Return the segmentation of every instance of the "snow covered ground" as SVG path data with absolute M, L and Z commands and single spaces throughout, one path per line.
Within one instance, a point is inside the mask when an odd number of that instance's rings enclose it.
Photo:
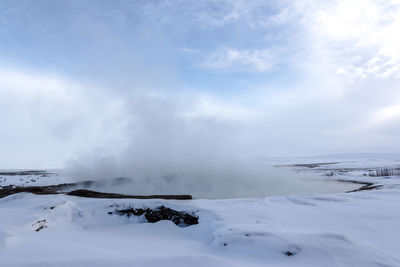
M 311 166 L 289 166 L 276 168 L 293 168 L 301 172 L 319 173 L 322 179 L 336 179 L 378 183 L 383 186 L 377 190 L 371 190 L 349 193 L 321 194 L 298 194 L 260 198 L 175 200 L 93 199 L 62 195 L 35 195 L 28 193 L 20 193 L 0 199 L 0 266 L 400 266 L 400 177 L 368 177 L 369 169 L 383 167 L 396 168 L 400 165 L 396 156 L 379 159 L 368 157 L 350 159 L 337 156 L 330 158 L 314 158 L 280 161 L 285 164 L 339 162 L 334 164 Z M 199 224 L 180 228 L 170 221 L 160 221 L 156 223 L 147 223 L 144 217 L 126 217 L 108 213 L 117 207 L 152 208 L 163 205 L 181 211 L 195 212 L 199 219 Z M 65 183 L 66 176 L 58 174 L 55 179 Z M 25 176 L 17 179 L 8 177 L 8 181 L 12 180 L 27 179 Z M 43 177 L 38 180 L 43 182 L 51 177 Z

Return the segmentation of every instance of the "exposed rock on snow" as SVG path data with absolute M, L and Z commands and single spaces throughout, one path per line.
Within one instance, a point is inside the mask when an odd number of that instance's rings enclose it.
M 168 208 L 164 206 L 161 206 L 153 209 L 147 208 L 146 209 L 140 208 L 136 209 L 132 208 L 116 210 L 113 212 L 109 212 L 109 214 L 115 214 L 122 215 L 130 217 L 132 215 L 136 216 L 140 216 L 144 215 L 148 222 L 153 223 L 163 220 L 169 220 L 173 222 L 179 226 L 187 226 L 191 225 L 198 224 L 199 217 L 194 214 L 195 213 L 190 213 L 182 211 L 178 211 Z
M 192 199 L 192 195 L 126 195 L 114 193 L 106 193 L 83 189 L 78 189 L 80 190 L 74 190 L 67 193 L 65 194 L 70 195 L 83 197 L 96 198 L 122 198 L 141 199 L 167 199 L 184 200 L 188 200 Z
M 391 176 L 400 176 L 400 168 L 376 168 L 378 169 L 370 170 L 369 171 L 368 175 L 374 177 Z
M 31 225 L 33 226 L 35 231 L 38 232 L 43 229 L 46 228 L 47 228 L 47 220 L 45 219 L 41 219 L 43 220 L 40 220 L 33 224 Z
M 141 199 L 164 199 L 187 200 L 192 199 L 192 195 L 128 195 L 112 193 L 106 193 L 83 189 L 78 189 L 67 192 L 63 191 L 73 187 L 82 186 L 88 186 L 91 182 L 86 180 L 85 182 L 44 186 L 16 186 L 10 185 L 0 188 L 0 198 L 19 193 L 31 193 L 40 195 L 57 194 L 64 194 L 75 196 L 93 198 L 118 198 Z
M 52 174 L 46 171 L 40 170 L 28 170 L 24 171 L 6 171 L 0 172 L 0 176 L 35 176 L 39 176 L 46 177 Z

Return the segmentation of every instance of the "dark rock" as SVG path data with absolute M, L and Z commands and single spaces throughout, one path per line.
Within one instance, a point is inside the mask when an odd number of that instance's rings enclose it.
M 39 231 L 45 228 L 47 228 L 47 226 L 42 225 L 40 226 L 36 229 L 35 230 L 36 232 L 40 232 Z
M 15 187 L 11 185 L 10 186 L 6 186 L 0 189 L 0 198 L 6 197 L 6 196 L 18 193 L 25 192 L 42 195 L 47 194 L 57 194 L 58 192 L 50 187 L 35 187 L 31 186 L 23 187 Z
M 75 196 L 93 198 L 121 198 L 142 199 L 168 199 L 183 200 L 187 200 L 192 199 L 192 196 L 188 195 L 126 195 L 114 193 L 106 193 L 83 189 L 78 189 L 80 190 L 74 190 L 67 193 L 65 194 Z
M 189 225 L 198 224 L 198 217 L 196 217 L 187 213 L 173 210 L 164 206 L 162 206 L 153 210 L 149 209 L 146 210 L 145 217 L 148 221 L 152 223 L 157 222 L 161 220 L 169 220 L 173 221 L 176 225 L 184 224 Z
M 284 252 L 284 254 L 288 256 L 293 256 L 297 253 L 294 251 L 288 251 L 290 250 Z
M 278 167 L 294 167 L 311 168 L 317 168 L 323 166 L 330 165 L 334 165 L 339 163 L 341 162 L 322 162 L 318 163 L 314 163 L 298 164 L 280 165 L 275 165 Z
M 139 216 L 143 215 L 146 211 L 145 209 L 136 209 L 131 208 L 127 209 L 117 210 L 113 212 L 109 212 L 108 214 L 112 214 L 114 213 L 120 215 L 124 215 L 130 217 L 132 215 Z
M 45 219 L 41 220 L 40 220 L 33 224 L 31 225 L 35 227 L 36 227 L 35 231 L 38 232 L 43 229 L 47 228 L 47 220 Z
M 143 199 L 165 199 L 184 200 L 188 200 L 192 199 L 192 195 L 127 195 L 112 193 L 106 193 L 83 189 L 74 190 L 69 192 L 67 191 L 77 187 L 88 187 L 96 183 L 92 181 L 82 181 L 84 182 L 72 183 L 67 183 L 55 185 L 43 186 L 17 186 L 11 185 L 0 188 L 0 198 L 2 198 L 13 194 L 25 192 L 30 193 L 42 195 L 49 194 L 65 194 L 82 197 L 95 198 L 120 198 Z
M 400 168 L 388 168 L 382 167 L 384 168 L 378 168 L 373 170 L 369 170 L 369 171 L 368 175 L 372 177 L 378 177 L 395 176 L 400 176 Z
M 0 175 L 5 176 L 18 176 L 31 175 L 35 175 L 40 176 L 38 175 L 43 175 L 47 176 L 47 171 L 35 170 L 28 170 L 26 171 L 18 171 L 4 172 L 0 172 Z
M 173 222 L 179 226 L 186 226 L 191 225 L 198 224 L 199 217 L 189 213 L 182 211 L 178 211 L 168 208 L 164 206 L 161 206 L 154 209 L 146 208 L 148 209 L 140 209 L 142 208 L 137 209 L 131 208 L 119 210 L 115 210 L 114 212 L 110 212 L 107 214 L 115 214 L 122 215 L 130 217 L 132 215 L 136 216 L 140 216 L 144 215 L 144 216 L 149 223 L 153 223 L 157 222 L 161 220 L 169 220 Z

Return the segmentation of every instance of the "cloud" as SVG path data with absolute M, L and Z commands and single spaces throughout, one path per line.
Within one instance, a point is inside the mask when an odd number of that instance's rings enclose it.
M 0 132 L 1 156 L 3 166 L 60 166 L 70 157 L 87 164 L 88 169 L 106 165 L 111 174 L 139 170 L 151 172 L 151 166 L 159 166 L 159 171 L 172 172 L 182 165 L 193 166 L 202 162 L 213 162 L 228 166 L 244 158 L 262 158 L 272 156 L 389 150 L 400 149 L 394 137 L 397 128 L 389 126 L 398 121 L 397 110 L 399 103 L 399 76 L 398 4 L 389 1 L 333 2 L 289 1 L 212 1 L 200 2 L 151 1 L 144 4 L 107 5 L 90 2 L 77 13 L 78 2 L 68 8 L 67 17 L 60 8 L 50 15 L 38 6 L 15 6 L 17 16 L 10 13 L 6 24 L 8 28 L 2 32 L 1 59 L 7 59 L 0 69 L 0 116 L 3 127 Z M 190 60 L 181 59 L 184 47 Z M 29 27 L 19 20 L 25 14 Z M 65 38 L 64 32 L 54 24 L 68 30 Z
M 320 50 L 323 49 L 335 60 L 328 61 L 338 67 L 341 73 L 356 78 L 364 79 L 368 77 L 376 77 L 380 78 L 395 77 L 400 77 L 400 53 L 398 47 L 400 47 L 400 38 L 397 32 L 400 27 L 400 5 L 398 1 L 334 1 L 335 4 L 323 5 L 317 6 L 306 22 L 306 26 L 310 31 L 311 37 Z
M 149 1 L 144 5 L 140 7 L 140 10 L 153 17 L 153 21 L 162 24 L 167 24 L 172 21 L 177 22 L 183 22 L 193 27 L 193 24 L 200 26 L 202 28 L 222 28 L 234 24 L 242 24 L 253 28 L 264 27 L 272 23 L 276 23 L 280 24 L 285 22 L 286 14 L 279 9 L 280 5 L 285 6 L 281 1 L 271 1 L 267 2 L 262 0 L 227 0 L 217 1 L 213 0 L 199 1 Z
M 254 72 L 258 73 L 267 72 L 271 71 L 276 65 L 282 61 L 281 55 L 278 55 L 274 52 L 268 49 L 259 50 L 255 49 L 251 50 L 241 50 L 230 48 L 220 48 L 208 55 L 204 61 L 200 65 L 201 68 L 208 69 L 219 72 Z
M 0 112 L 1 130 L 0 134 L 1 158 L 1 168 L 39 168 L 62 167 L 66 159 L 87 149 L 91 150 L 102 143 L 110 143 L 117 147 L 120 135 L 119 131 L 124 123 L 124 118 L 119 116 L 123 113 L 121 109 L 121 103 L 118 97 L 109 98 L 106 92 L 99 87 L 95 87 L 68 79 L 60 75 L 29 70 L 20 70 L 8 68 L 0 68 Z

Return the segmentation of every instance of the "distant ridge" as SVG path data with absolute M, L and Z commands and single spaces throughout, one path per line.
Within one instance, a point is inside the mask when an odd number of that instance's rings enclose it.
M 337 154 L 332 154 L 320 155 L 309 157 L 312 158 L 332 158 L 351 159 L 356 159 L 354 158 L 363 159 L 396 159 L 400 160 L 400 153 L 339 153 Z

